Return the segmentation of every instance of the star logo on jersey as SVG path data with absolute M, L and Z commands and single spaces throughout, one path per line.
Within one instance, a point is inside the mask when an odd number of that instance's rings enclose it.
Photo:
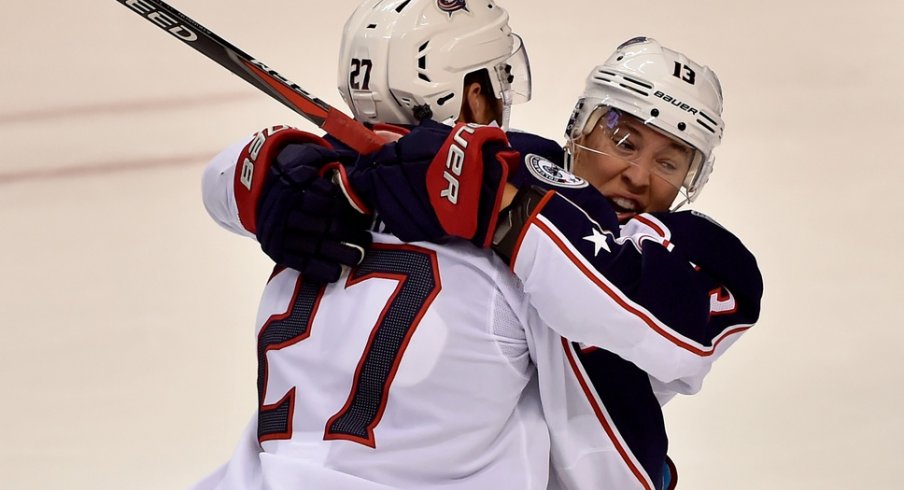
M 466 0 L 437 0 L 437 7 L 444 12 L 448 13 L 451 18 L 453 13 L 457 11 L 462 10 L 468 11 Z
M 598 255 L 601 250 L 606 250 L 606 252 L 611 253 L 611 250 L 607 242 L 607 235 L 601 232 L 594 227 L 590 236 L 583 237 L 583 239 L 588 241 L 594 244 L 594 257 Z

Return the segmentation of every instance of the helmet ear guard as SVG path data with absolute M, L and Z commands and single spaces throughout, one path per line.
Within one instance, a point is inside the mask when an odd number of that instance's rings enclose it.
M 689 59 L 682 54 L 664 47 L 652 38 L 638 37 L 625 42 L 601 65 L 594 68 L 588 76 L 584 92 L 576 104 L 566 128 L 566 136 L 570 143 L 591 131 L 608 108 L 633 116 L 662 133 L 691 147 L 701 155 L 690 169 L 681 188 L 685 198 L 677 207 L 694 200 L 708 180 L 714 161 L 713 150 L 720 143 L 724 128 L 722 118 L 722 95 L 720 82 L 712 70 Z M 570 157 L 565 160 L 570 164 Z
M 357 119 L 370 123 L 415 124 L 427 114 L 439 121 L 454 120 L 460 115 L 465 75 L 484 69 L 489 73 L 497 97 L 504 100 L 507 92 L 513 103 L 529 97 L 530 79 L 529 64 L 520 39 L 510 30 L 508 13 L 491 0 L 476 2 L 464 0 L 365 0 L 350 17 L 345 26 L 341 45 L 338 84 L 339 91 Z M 526 98 L 512 93 L 527 84 Z M 499 73 L 507 68 L 504 79 Z

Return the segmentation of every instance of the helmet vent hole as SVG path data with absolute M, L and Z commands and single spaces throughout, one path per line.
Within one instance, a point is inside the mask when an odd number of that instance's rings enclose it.
M 410 2 L 410 0 L 406 0 L 395 9 L 397 11 L 396 12 L 400 13 L 407 7 Z
M 682 122 L 680 122 L 677 127 L 680 131 L 684 131 L 686 128 L 686 123 Z
M 630 90 L 641 95 L 648 98 L 649 94 L 648 93 L 641 90 L 632 86 L 624 84 L 625 83 L 620 83 L 619 86 L 626 89 Z
M 699 111 L 698 114 L 708 121 L 714 126 L 718 126 L 718 123 L 701 111 Z
M 629 82 L 639 85 L 648 89 L 652 89 L 653 85 L 647 82 L 632 78 L 626 76 L 624 79 Z
M 377 24 L 370 24 L 365 28 L 370 29 L 375 29 L 377 26 Z
M 595 72 L 593 76 L 594 80 L 609 83 L 613 83 L 613 79 L 617 76 L 615 73 L 603 70 L 598 70 L 600 71 Z
M 445 96 L 437 100 L 437 105 L 442 106 L 448 101 L 454 97 L 454 93 L 450 93 Z
M 657 109 L 655 108 L 651 110 L 651 115 L 654 117 L 658 117 L 660 113 L 661 112 Z
M 424 52 L 427 48 L 431 41 L 427 41 L 421 45 L 418 49 L 418 54 L 420 55 L 418 59 L 418 78 L 424 81 L 428 82 L 432 82 L 430 78 L 423 72 L 426 71 L 426 55 Z

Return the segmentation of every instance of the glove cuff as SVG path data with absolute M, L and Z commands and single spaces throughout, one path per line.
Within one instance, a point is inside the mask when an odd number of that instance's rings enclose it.
M 501 211 L 492 242 L 492 248 L 507 264 L 512 265 L 516 254 L 528 225 L 537 211 L 542 208 L 541 204 L 550 198 L 554 191 L 548 191 L 536 186 L 526 186 L 519 189 L 510 205 Z
M 256 133 L 242 151 L 236 164 L 234 179 L 234 195 L 238 211 L 238 217 L 243 227 L 250 232 L 256 234 L 258 204 L 270 167 L 280 150 L 290 143 L 314 143 L 331 149 L 332 147 L 327 141 L 316 135 L 285 126 L 275 126 Z
M 351 206 L 358 212 L 365 215 L 373 214 L 371 208 L 365 204 L 365 200 L 360 197 L 351 184 L 349 178 L 346 168 L 339 161 L 325 165 L 321 170 L 319 175 L 330 178 L 333 183 L 337 185 Z

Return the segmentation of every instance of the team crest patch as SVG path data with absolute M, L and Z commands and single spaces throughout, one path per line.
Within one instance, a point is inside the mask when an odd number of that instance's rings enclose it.
M 582 188 L 589 185 L 587 181 L 574 175 L 552 162 L 540 156 L 533 154 L 528 154 L 525 158 L 525 164 L 528 170 L 537 180 L 547 183 L 552 186 L 558 187 L 575 188 Z
M 461 10 L 468 11 L 466 0 L 437 0 L 437 5 L 442 11 L 447 13 L 451 16 L 455 12 Z

